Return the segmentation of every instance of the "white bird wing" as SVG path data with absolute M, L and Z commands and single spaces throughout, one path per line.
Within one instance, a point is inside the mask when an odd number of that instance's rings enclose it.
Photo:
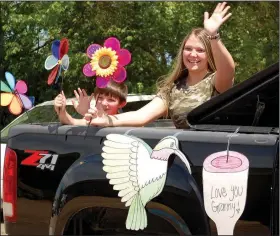
M 138 155 L 137 161 L 137 165 L 138 181 L 141 189 L 152 182 L 158 181 L 167 171 L 167 161 L 165 161 L 157 159 L 152 159 L 151 156 L 152 150 L 149 145 L 139 138 L 133 137 L 136 140 L 138 140 L 138 147 L 137 157 Z M 143 155 L 141 154 L 145 152 L 145 149 L 149 149 L 149 156 L 147 155 Z
M 107 173 L 106 177 L 110 180 L 109 183 L 114 186 L 113 189 L 119 191 L 118 195 L 121 199 L 122 202 L 126 202 L 125 206 L 130 206 L 131 203 L 135 195 L 143 188 L 150 183 L 156 181 L 166 173 L 167 167 L 167 161 L 156 160 L 151 158 L 152 149 L 142 140 L 132 136 L 116 134 L 108 134 L 104 143 L 103 151 L 101 155 L 104 158 L 103 163 L 104 165 L 103 170 Z M 155 194 L 151 193 L 151 199 Z

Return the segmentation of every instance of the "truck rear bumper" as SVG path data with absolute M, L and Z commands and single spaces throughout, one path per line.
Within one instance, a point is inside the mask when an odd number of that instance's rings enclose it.
M 20 222 L 13 223 L 7 222 L 5 222 L 5 230 L 7 235 L 48 235 L 49 232 L 48 227 L 49 229 L 49 224 L 42 223 L 36 222 L 32 223 Z
M 4 221 L 5 225 L 6 233 L 9 235 L 49 235 L 49 226 L 51 215 L 51 209 L 52 205 L 51 201 L 45 200 L 32 200 L 24 198 L 17 198 L 17 221 L 14 223 Z

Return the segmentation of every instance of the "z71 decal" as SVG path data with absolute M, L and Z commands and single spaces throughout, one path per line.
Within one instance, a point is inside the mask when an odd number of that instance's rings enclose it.
M 48 153 L 48 151 L 27 150 L 25 150 L 25 153 L 31 153 L 31 155 L 23 160 L 21 163 L 23 165 L 31 166 L 35 166 L 36 168 L 40 168 L 41 170 L 48 169 L 52 171 L 54 170 L 58 157 L 58 155 L 56 154 L 52 154 Z

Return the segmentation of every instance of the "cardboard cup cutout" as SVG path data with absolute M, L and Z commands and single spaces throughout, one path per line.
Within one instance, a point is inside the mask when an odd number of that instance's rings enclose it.
M 247 185 L 249 162 L 247 158 L 243 154 L 233 151 L 229 151 L 227 156 L 227 151 L 223 151 L 212 154 L 206 158 L 203 164 L 203 189 L 205 210 L 207 214 L 216 224 L 218 235 L 233 235 L 234 228 L 237 221 L 243 213 L 246 203 Z

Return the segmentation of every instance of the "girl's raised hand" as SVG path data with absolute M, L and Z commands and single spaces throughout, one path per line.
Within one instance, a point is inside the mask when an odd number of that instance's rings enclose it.
M 215 9 L 210 18 L 209 17 L 209 13 L 207 12 L 204 13 L 204 28 L 210 35 L 214 35 L 217 34 L 218 31 L 220 26 L 233 14 L 227 12 L 230 8 L 230 6 L 225 6 L 228 4 L 225 2 L 221 3 L 218 3 Z

